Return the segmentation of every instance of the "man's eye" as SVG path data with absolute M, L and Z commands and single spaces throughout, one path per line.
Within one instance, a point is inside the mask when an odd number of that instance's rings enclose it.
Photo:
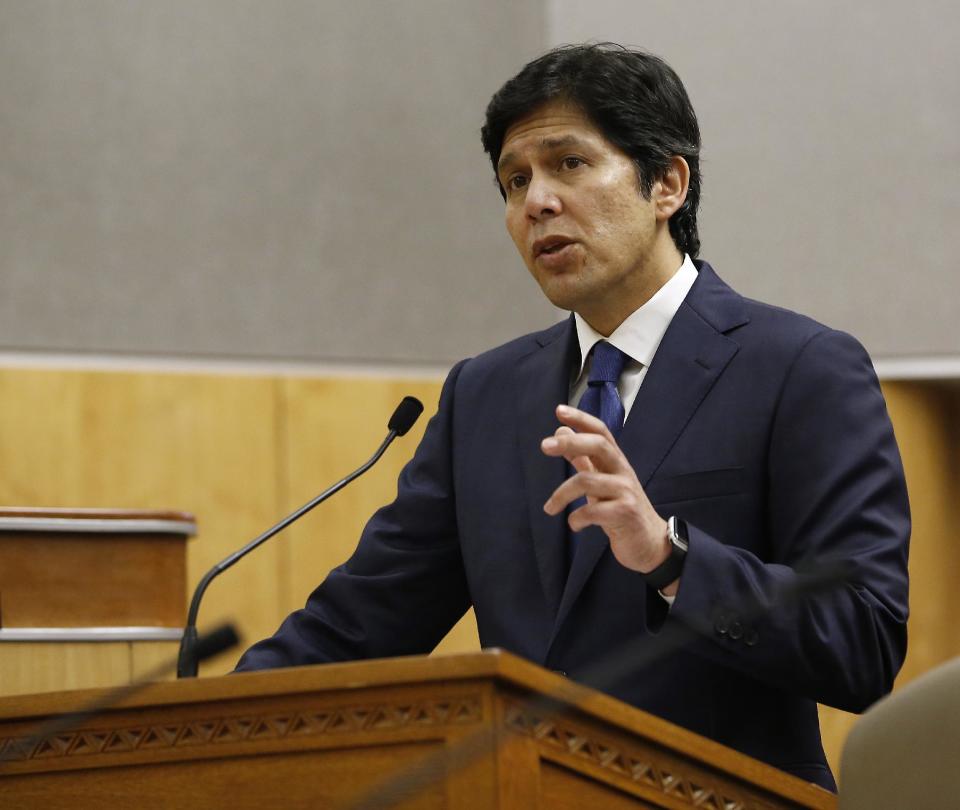
M 508 188 L 512 190 L 516 190 L 524 187 L 527 183 L 527 178 L 522 175 L 514 175 L 508 179 L 507 184 Z
M 578 168 L 579 166 L 583 165 L 584 161 L 577 157 L 569 156 L 564 158 L 561 162 L 562 167 L 569 170 Z

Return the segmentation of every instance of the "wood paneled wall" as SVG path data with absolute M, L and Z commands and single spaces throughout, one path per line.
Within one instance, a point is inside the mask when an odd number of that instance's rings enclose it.
M 389 413 L 405 393 L 422 398 L 430 415 L 435 409 L 441 382 L 435 379 L 334 378 L 181 373 L 0 369 L 0 503 L 7 505 L 93 506 L 187 510 L 196 514 L 200 531 L 189 547 L 190 588 L 211 565 L 365 460 L 384 436 Z M 960 487 L 960 388 L 947 384 L 901 382 L 884 385 L 905 463 L 914 517 L 910 650 L 901 683 L 960 653 L 960 545 L 953 541 Z M 201 612 L 201 626 L 230 617 L 250 642 L 270 634 L 289 611 L 298 607 L 327 571 L 350 555 L 366 517 L 394 496 L 398 471 L 412 454 L 428 420 L 423 417 L 412 432 L 398 441 L 371 472 L 212 584 Z M 827 708 L 822 712 L 825 746 L 834 765 L 853 717 Z M 469 613 L 441 645 L 446 652 L 477 648 L 476 627 Z M 205 676 L 230 670 L 238 654 L 231 653 L 203 667 Z M 110 652 L 121 662 L 116 675 L 122 680 L 143 667 L 133 658 Z M 165 651 L 158 645 L 139 657 L 153 661 Z M 62 686 L 77 685 L 76 677 L 64 672 Z
M 411 456 L 439 397 L 440 380 L 330 379 L 218 374 L 37 370 L 0 369 L 0 504 L 17 505 L 177 508 L 196 514 L 199 534 L 189 544 L 188 564 L 190 589 L 212 565 L 367 459 L 383 438 L 390 413 L 403 395 L 412 394 L 425 402 L 426 414 L 406 437 L 398 439 L 376 467 L 286 533 L 260 548 L 211 585 L 200 612 L 201 627 L 229 618 L 237 624 L 248 643 L 270 634 L 289 611 L 299 607 L 327 570 L 347 558 L 368 515 L 393 497 L 398 471 Z M 476 649 L 476 634 L 468 617 L 445 641 L 445 651 Z M 203 666 L 202 675 L 229 672 L 238 657 L 235 651 Z

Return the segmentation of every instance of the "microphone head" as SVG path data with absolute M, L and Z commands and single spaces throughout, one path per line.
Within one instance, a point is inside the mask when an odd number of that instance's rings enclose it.
M 405 396 L 393 413 L 388 423 L 388 430 L 395 432 L 399 436 L 404 436 L 418 419 L 424 408 L 423 404 L 416 398 L 409 396 Z
M 194 650 L 195 659 L 198 663 L 231 648 L 239 643 L 239 636 L 231 623 L 225 623 L 197 638 Z

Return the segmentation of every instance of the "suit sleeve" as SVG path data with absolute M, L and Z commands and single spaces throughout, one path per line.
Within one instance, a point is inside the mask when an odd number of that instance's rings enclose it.
M 413 459 L 404 468 L 399 479 L 395 502 L 379 510 L 366 525 L 357 548 L 349 560 L 329 573 L 324 582 L 310 595 L 304 608 L 291 614 L 273 636 L 252 646 L 242 657 L 236 669 L 242 671 L 429 652 L 468 609 L 469 599 L 457 535 L 451 464 L 451 432 L 454 392 L 463 361 L 452 369 L 442 389 L 438 412 L 431 420 Z
M 848 711 L 861 711 L 889 691 L 905 656 L 908 607 L 907 562 L 910 522 L 903 470 L 883 397 L 867 354 L 856 340 L 841 332 L 823 331 L 810 338 L 796 358 L 782 388 L 773 422 L 768 454 L 766 531 L 768 552 L 764 559 L 736 545 L 736 537 L 717 539 L 691 525 L 688 555 L 670 620 L 682 621 L 710 640 L 697 646 L 716 661 L 787 690 Z M 801 572 L 843 563 L 845 579 L 834 587 L 785 600 L 784 593 L 797 585 Z

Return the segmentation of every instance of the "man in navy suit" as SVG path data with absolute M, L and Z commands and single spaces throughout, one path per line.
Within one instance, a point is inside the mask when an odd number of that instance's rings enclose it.
M 908 508 L 901 464 L 883 399 L 868 356 L 854 339 L 797 314 L 745 299 L 724 284 L 698 255 L 699 131 L 693 110 L 677 74 L 656 57 L 609 46 L 580 46 L 555 50 L 528 65 L 492 98 L 482 135 L 506 203 L 506 227 L 536 281 L 553 304 L 574 313 L 567 321 L 455 365 L 419 449 L 400 477 L 397 499 L 371 518 L 355 551 L 272 636 L 245 653 L 240 670 L 429 651 L 472 604 L 483 646 L 499 646 L 575 678 L 601 655 L 654 638 L 673 623 L 691 632 L 692 642 L 626 674 L 608 690 L 630 703 L 829 788 L 835 788 L 820 742 L 816 701 L 858 712 L 890 690 L 906 649 Z M 837 588 L 781 599 L 806 569 L 839 561 L 847 563 L 850 578 Z

